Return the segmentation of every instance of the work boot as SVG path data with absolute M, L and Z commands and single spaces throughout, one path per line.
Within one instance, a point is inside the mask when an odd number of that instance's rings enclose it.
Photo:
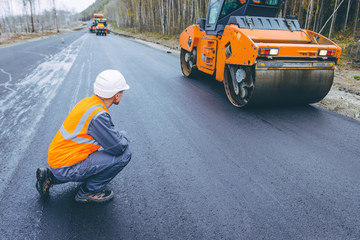
M 99 203 L 103 203 L 111 200 L 112 198 L 113 200 L 114 195 L 113 191 L 109 190 L 103 190 L 98 193 L 95 194 L 95 193 L 86 192 L 84 191 L 82 185 L 79 189 L 79 190 L 75 197 L 75 201 L 78 202 L 83 203 L 90 202 Z
M 49 197 L 50 189 L 53 185 L 54 178 L 52 173 L 51 172 L 48 168 L 38 168 L 36 172 L 36 177 L 37 179 L 36 184 L 36 188 L 42 197 L 46 198 Z

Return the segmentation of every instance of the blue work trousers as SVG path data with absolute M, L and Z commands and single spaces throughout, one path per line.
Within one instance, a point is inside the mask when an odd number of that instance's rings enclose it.
M 95 193 L 99 192 L 104 189 L 109 182 L 127 165 L 131 158 L 131 153 L 128 147 L 123 154 L 119 156 L 114 156 L 107 153 L 103 151 L 97 151 L 92 153 L 84 160 L 73 165 L 64 167 L 57 168 L 55 169 L 51 168 L 51 171 L 56 178 L 53 184 L 59 184 L 69 182 L 84 182 L 89 192 Z

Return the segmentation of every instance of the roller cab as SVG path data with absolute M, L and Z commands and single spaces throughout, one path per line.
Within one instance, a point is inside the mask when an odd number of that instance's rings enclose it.
M 333 82 L 335 65 L 338 61 L 341 51 L 340 47 L 325 37 L 312 31 L 301 29 L 297 20 L 288 18 L 279 18 L 275 17 L 283 1 L 277 0 L 269 0 L 265 1 L 257 0 L 213 0 L 209 2 L 208 18 L 199 20 L 198 24 L 188 27 L 180 36 L 181 53 L 180 60 L 183 73 L 186 77 L 191 77 L 194 72 L 201 71 L 215 76 L 218 81 L 223 81 L 227 96 L 232 104 L 238 107 L 243 107 L 249 105 L 276 104 L 280 103 L 293 104 L 312 103 L 317 102 L 324 98 L 329 91 Z

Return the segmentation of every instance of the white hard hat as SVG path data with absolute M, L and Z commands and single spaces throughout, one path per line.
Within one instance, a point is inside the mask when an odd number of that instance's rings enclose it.
M 117 93 L 124 90 L 128 90 L 130 88 L 126 81 L 124 77 L 119 71 L 115 70 L 106 70 L 102 72 L 97 76 L 97 77 L 94 84 L 94 94 L 98 95 L 100 97 L 106 98 L 110 98 L 114 96 Z

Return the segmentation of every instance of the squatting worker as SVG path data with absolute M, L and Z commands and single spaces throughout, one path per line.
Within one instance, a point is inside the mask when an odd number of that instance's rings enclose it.
M 50 145 L 48 152 L 48 161 L 50 168 L 38 168 L 36 174 L 37 180 L 36 187 L 42 197 L 48 197 L 50 187 L 55 184 L 70 182 L 83 182 L 78 191 L 75 197 L 75 201 L 80 202 L 105 202 L 113 198 L 113 191 L 105 189 L 106 185 L 127 165 L 131 158 L 131 153 L 129 149 L 129 139 L 124 131 L 117 131 L 114 127 L 108 110 L 113 104 L 118 105 L 122 97 L 125 90 L 129 89 L 129 86 L 120 72 L 116 70 L 107 70 L 102 72 L 98 75 L 94 84 L 94 95 L 88 98 L 83 99 L 74 107 L 65 120 Z

